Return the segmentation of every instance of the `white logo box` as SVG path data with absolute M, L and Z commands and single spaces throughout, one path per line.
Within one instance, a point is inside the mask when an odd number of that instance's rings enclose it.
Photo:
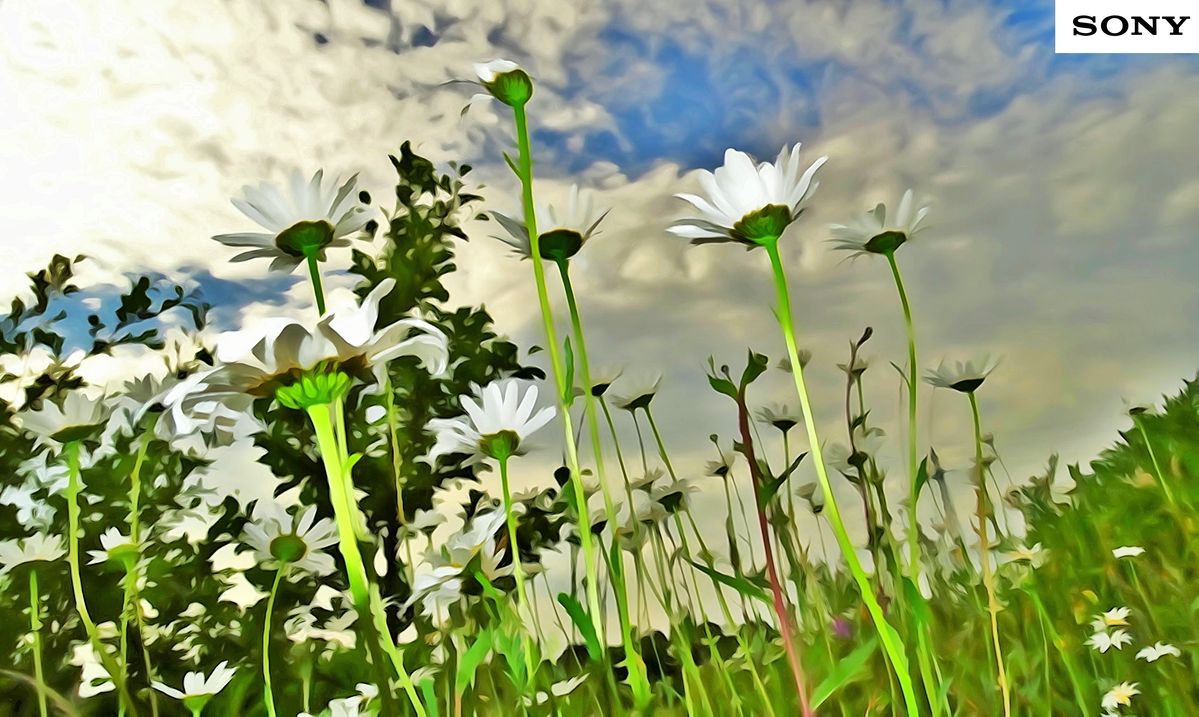
M 1055 0 L 1055 49 L 1058 54 L 1188 54 L 1199 53 L 1199 0 Z

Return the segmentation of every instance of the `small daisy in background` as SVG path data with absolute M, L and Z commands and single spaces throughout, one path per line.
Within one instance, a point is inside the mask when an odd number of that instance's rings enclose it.
M 200 715 L 204 708 L 213 697 L 221 692 L 232 680 L 236 673 L 236 668 L 228 667 L 228 661 L 222 661 L 207 675 L 199 671 L 188 672 L 183 679 L 182 690 L 171 687 L 157 680 L 152 683 L 153 688 L 181 702 L 195 715 Z
M 1103 696 L 1101 704 L 1104 709 L 1110 712 L 1114 712 L 1120 708 L 1130 706 L 1132 697 L 1140 694 L 1138 687 L 1138 683 L 1121 682 L 1113 687 Z
M 1125 629 L 1117 629 L 1110 632 L 1103 631 L 1094 633 L 1085 643 L 1100 653 L 1105 653 L 1110 649 L 1115 648 L 1118 652 L 1125 646 L 1131 643 L 1133 638 Z
M 256 559 L 260 565 L 269 569 L 293 568 L 319 576 L 332 573 L 336 567 L 333 558 L 323 550 L 337 543 L 338 539 L 336 524 L 329 518 L 316 519 L 316 506 L 309 506 L 301 510 L 297 517 L 275 503 L 269 503 L 262 517 L 245 525 L 245 542 L 254 549 Z
M 1181 657 L 1181 651 L 1176 647 L 1170 644 L 1159 641 L 1138 651 L 1134 657 L 1150 663 L 1154 662 L 1166 656 Z
M 1112 550 L 1112 555 L 1118 559 L 1139 557 L 1145 553 L 1145 549 L 1138 546 L 1122 546 Z
M 963 393 L 973 393 L 981 386 L 998 365 L 998 360 L 987 357 L 977 362 L 972 360 L 950 364 L 942 361 L 937 368 L 926 372 L 925 381 L 936 388 L 950 389 Z
M 1097 632 L 1101 632 L 1113 627 L 1129 626 L 1127 619 L 1130 614 L 1130 609 L 1126 607 L 1117 607 L 1102 613 L 1095 616 L 1092 622 L 1093 629 Z
M 551 204 L 539 205 L 535 208 L 540 256 L 544 259 L 556 262 L 570 260 L 595 235 L 600 224 L 610 211 L 595 208 L 591 193 L 580 190 L 579 185 L 571 185 L 565 204 Z M 492 212 L 492 216 L 507 231 L 508 237 L 497 236 L 498 239 L 511 247 L 515 255 L 523 259 L 531 259 L 532 252 L 531 243 L 526 224 L 520 220 L 499 212 Z

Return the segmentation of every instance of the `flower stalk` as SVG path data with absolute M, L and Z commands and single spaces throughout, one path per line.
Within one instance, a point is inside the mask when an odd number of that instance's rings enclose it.
M 903 641 L 888 621 L 858 558 L 845 526 L 828 476 L 821 445 L 797 347 L 787 280 L 778 247 L 778 237 L 773 237 L 760 241 L 770 260 L 776 292 L 778 315 L 792 368 L 792 374 L 802 411 L 814 465 L 825 501 L 825 512 L 847 565 L 857 585 L 861 597 L 874 623 L 882 644 L 900 685 L 907 711 L 912 715 L 919 714 L 915 690 L 911 677 Z
M 996 662 L 998 686 L 1001 692 L 1005 717 L 1011 714 L 1010 696 L 998 627 L 998 614 L 999 608 L 993 574 L 990 563 L 990 547 L 987 524 L 989 500 L 985 479 L 986 468 L 983 461 L 983 446 L 979 408 L 975 392 L 970 390 L 968 394 L 972 415 L 975 445 L 976 468 L 978 472 L 977 481 L 977 514 L 981 570 L 988 601 L 987 607 L 990 619 L 990 629 Z
M 48 717 L 48 702 L 42 662 L 41 617 L 40 613 L 41 609 L 37 571 L 31 569 L 29 573 L 30 625 L 33 642 L 32 649 L 40 717 Z
M 132 717 L 137 717 L 138 712 L 128 689 L 123 665 L 118 665 L 106 649 L 100 638 L 98 629 L 89 612 L 83 588 L 79 563 L 80 519 L 79 495 L 81 488 L 80 441 L 68 441 L 64 447 L 68 462 L 68 480 L 67 493 L 68 515 L 68 563 L 76 609 L 97 657 L 117 688 L 121 707 Z

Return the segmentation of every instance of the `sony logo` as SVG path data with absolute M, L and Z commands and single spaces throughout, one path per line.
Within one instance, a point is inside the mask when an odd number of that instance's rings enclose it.
M 1139 36 L 1155 36 L 1159 34 L 1171 36 L 1181 36 L 1183 25 L 1192 17 L 1188 16 L 1166 15 L 1136 16 L 1109 15 L 1100 19 L 1094 15 L 1078 15 L 1073 18 L 1073 35 L 1088 37 L 1100 33 L 1108 36 L 1117 37 L 1126 35 Z

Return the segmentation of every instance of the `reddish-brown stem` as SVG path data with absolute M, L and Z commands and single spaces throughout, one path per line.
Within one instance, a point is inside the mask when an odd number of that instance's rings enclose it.
M 810 705 L 803 668 L 794 643 L 790 613 L 785 601 L 782 588 L 775 565 L 767 516 L 760 494 L 761 475 L 754 451 L 743 387 L 737 396 L 739 429 L 747 461 L 749 465 L 768 578 L 771 586 L 773 607 L 777 618 L 786 654 L 799 697 L 803 717 L 813 717 L 815 713 Z

